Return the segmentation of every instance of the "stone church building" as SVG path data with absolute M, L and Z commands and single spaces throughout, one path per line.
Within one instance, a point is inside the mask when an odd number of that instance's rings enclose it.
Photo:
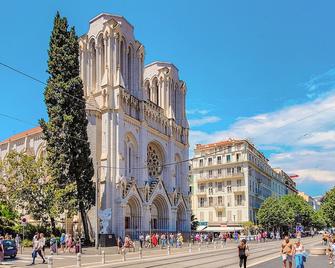
M 98 179 L 99 184 L 100 232 L 124 236 L 128 234 L 135 239 L 140 232 L 189 232 L 191 213 L 189 198 L 188 171 L 188 142 L 189 128 L 185 112 L 186 84 L 178 78 L 178 70 L 173 64 L 165 62 L 155 62 L 144 66 L 145 47 L 134 36 L 134 28 L 124 17 L 107 14 L 100 14 L 89 22 L 88 33 L 80 37 L 80 71 L 84 86 L 88 123 L 88 134 L 95 171 L 94 180 Z M 0 143 L 0 158 L 3 158 L 8 151 L 13 150 L 24 151 L 39 156 L 43 155 L 45 146 L 40 127 L 13 136 Z M 88 213 L 93 237 L 96 227 L 95 207 Z

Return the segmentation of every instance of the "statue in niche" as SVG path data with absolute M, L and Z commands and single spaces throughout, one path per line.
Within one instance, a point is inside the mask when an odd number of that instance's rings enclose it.
M 111 219 L 112 215 L 112 211 L 111 208 L 109 208 L 102 210 L 100 209 L 98 214 L 100 221 L 100 234 L 106 234 L 110 233 L 108 231 L 109 223 Z

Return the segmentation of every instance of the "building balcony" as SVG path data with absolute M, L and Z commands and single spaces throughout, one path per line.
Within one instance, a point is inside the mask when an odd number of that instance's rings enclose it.
M 246 190 L 246 186 L 234 186 L 233 185 L 232 190 L 235 194 L 242 194 L 240 193 L 244 194 Z
M 223 211 L 225 208 L 226 207 L 222 204 L 218 204 L 214 205 L 215 210 L 218 211 Z
M 198 182 L 205 182 L 216 181 L 224 179 L 244 178 L 244 173 L 242 172 L 238 173 L 233 173 L 221 174 L 209 176 L 210 175 L 204 175 L 197 179 Z
M 201 196 L 207 196 L 207 191 L 198 191 L 197 190 L 196 195 Z

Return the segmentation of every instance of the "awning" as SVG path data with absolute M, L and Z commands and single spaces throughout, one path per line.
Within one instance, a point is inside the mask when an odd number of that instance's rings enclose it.
M 208 228 L 202 230 L 202 231 L 209 232 L 230 232 L 239 231 L 243 230 L 243 227 L 236 227 L 228 226 L 224 227 L 218 226 L 211 226 L 207 227 Z
M 198 231 L 202 231 L 208 226 L 204 225 L 201 225 L 197 226 L 197 231 L 200 232 Z

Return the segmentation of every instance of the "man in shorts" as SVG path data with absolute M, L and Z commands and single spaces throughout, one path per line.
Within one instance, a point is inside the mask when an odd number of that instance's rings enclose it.
M 281 249 L 281 253 L 283 264 L 283 268 L 286 268 L 287 266 L 287 261 L 289 265 L 289 268 L 292 268 L 292 258 L 293 244 L 289 241 L 289 237 L 287 236 L 285 236 L 283 243 L 282 241 Z

